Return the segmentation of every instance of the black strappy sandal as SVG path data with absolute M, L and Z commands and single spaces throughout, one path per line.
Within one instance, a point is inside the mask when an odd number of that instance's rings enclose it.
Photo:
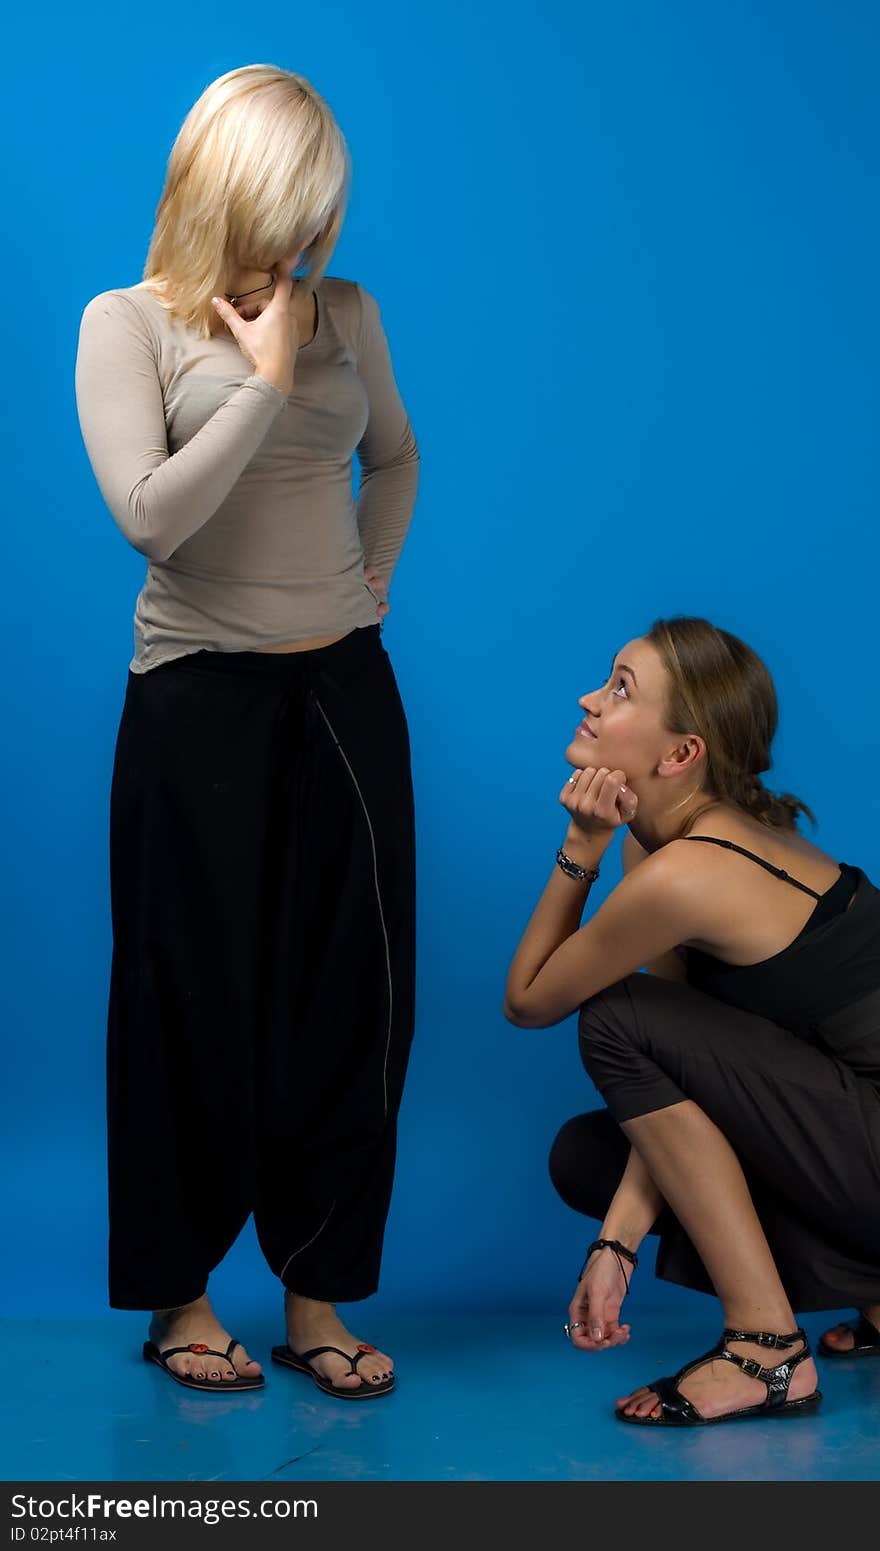
M 251 1377 L 239 1376 L 233 1380 L 221 1378 L 216 1380 L 195 1378 L 190 1375 L 179 1374 L 169 1367 L 167 1359 L 177 1353 L 212 1354 L 231 1362 L 231 1350 L 242 1343 L 233 1338 L 224 1353 L 198 1342 L 160 1350 L 150 1339 L 143 1343 L 143 1356 L 145 1360 L 156 1363 L 173 1379 L 184 1386 L 204 1391 L 229 1393 L 264 1388 L 265 1380 L 262 1374 Z
M 350 1364 L 350 1372 L 356 1373 L 358 1363 L 364 1355 L 375 1352 L 376 1348 L 366 1343 L 359 1343 L 354 1356 L 334 1346 L 324 1345 L 296 1354 L 288 1343 L 272 1347 L 271 1356 L 273 1361 L 310 1377 L 323 1392 L 343 1399 L 362 1400 L 374 1398 L 389 1394 L 395 1387 L 394 1377 L 374 1383 L 363 1379 L 358 1387 L 341 1387 L 334 1384 L 311 1366 L 311 1359 L 324 1353 L 333 1352 L 345 1358 Z
M 656 1421 L 650 1416 L 626 1415 L 621 1407 L 615 1407 L 615 1416 L 623 1422 L 651 1426 L 695 1426 L 712 1425 L 757 1416 L 772 1418 L 812 1414 L 823 1399 L 819 1390 L 798 1400 L 786 1400 L 792 1376 L 797 1365 L 812 1355 L 805 1332 L 800 1328 L 788 1336 L 765 1332 L 752 1332 L 725 1328 L 716 1346 L 708 1352 L 686 1364 L 673 1376 L 662 1377 L 645 1387 L 656 1392 L 662 1415 Z M 750 1376 L 766 1383 L 767 1394 L 761 1403 L 706 1419 L 678 1387 L 679 1382 L 694 1369 L 715 1358 L 722 1358 L 734 1363 Z M 744 1341 L 784 1350 L 800 1338 L 804 1343 L 802 1350 L 774 1367 L 763 1367 L 756 1360 L 742 1357 L 727 1350 L 726 1341 Z
M 825 1336 L 821 1336 L 817 1344 L 817 1352 L 824 1358 L 839 1359 L 880 1355 L 880 1330 L 871 1323 L 863 1313 L 859 1312 L 857 1320 L 852 1322 L 843 1322 L 831 1328 L 835 1330 L 847 1330 L 854 1335 L 854 1346 L 847 1348 L 832 1347 L 826 1343 Z

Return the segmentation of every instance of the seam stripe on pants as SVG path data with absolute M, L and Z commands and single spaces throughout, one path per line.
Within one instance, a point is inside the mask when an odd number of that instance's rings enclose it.
M 322 705 L 316 694 L 312 691 L 317 706 L 348 770 L 363 808 L 369 830 L 373 861 L 374 883 L 385 950 L 388 987 L 388 1026 L 383 1071 L 383 1093 L 384 1105 L 383 1118 L 387 1119 L 388 1109 L 387 1078 L 387 1069 L 392 1029 L 393 1001 L 393 989 L 389 943 L 380 890 L 375 836 L 366 803 L 353 769 Z
M 278 1276 L 282 1279 L 291 1261 L 318 1238 L 320 1234 L 325 1228 L 331 1217 L 336 1204 L 335 1198 L 323 1222 L 312 1238 L 302 1245 L 295 1251 L 291 1253 L 281 1270 Z

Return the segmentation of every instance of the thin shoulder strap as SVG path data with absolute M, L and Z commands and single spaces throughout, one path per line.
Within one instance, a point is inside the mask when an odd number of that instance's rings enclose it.
M 762 858 L 731 841 L 717 837 L 700 835 L 682 837 L 689 840 L 699 840 L 717 844 L 729 849 L 734 850 L 750 858 L 779 878 L 790 883 L 819 900 L 822 896 L 817 892 L 788 874 L 785 870 L 777 868 Z

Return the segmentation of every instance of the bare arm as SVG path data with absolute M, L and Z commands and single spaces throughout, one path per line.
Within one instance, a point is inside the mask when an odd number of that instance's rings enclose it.
M 687 950 L 674 948 L 657 956 L 644 966 L 647 972 L 658 977 L 683 982 L 687 982 L 687 973 L 686 960 L 683 956 Z M 621 856 L 624 875 L 628 873 L 650 854 L 636 841 L 628 828 L 623 838 Z
M 665 1202 L 635 1148 L 631 1146 L 626 1167 L 610 1204 L 598 1237 L 617 1240 L 635 1251 L 644 1237 L 650 1230 Z
M 647 965 L 662 961 L 667 968 L 676 944 L 696 935 L 705 909 L 691 857 L 684 865 L 678 846 L 685 842 L 671 842 L 630 870 L 591 918 L 578 929 L 589 885 L 566 876 L 555 867 L 524 933 L 509 970 L 503 1010 L 509 1021 L 521 1027 L 548 1027 L 560 1021 L 601 990 Z M 609 841 L 598 834 L 579 841 L 571 831 L 563 848 L 583 866 L 595 866 Z
M 594 1351 L 621 1344 L 629 1339 L 630 1327 L 619 1319 L 621 1305 L 633 1273 L 630 1268 L 623 1270 L 626 1261 L 610 1248 L 601 1248 L 589 1257 L 569 1305 L 572 1344 L 582 1349 Z M 635 1148 L 631 1147 L 626 1167 L 597 1237 L 619 1243 L 632 1251 L 637 1250 L 665 1203 Z

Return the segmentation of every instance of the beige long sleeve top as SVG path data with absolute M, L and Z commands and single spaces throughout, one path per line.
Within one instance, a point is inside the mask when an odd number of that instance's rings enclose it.
M 231 334 L 203 340 L 170 316 L 143 283 L 102 292 L 87 303 L 81 316 L 74 387 L 81 433 L 101 495 L 124 536 L 148 560 L 146 578 L 135 605 L 133 672 L 144 672 L 175 657 L 202 649 L 237 651 L 343 632 L 377 623 L 376 599 L 365 581 L 365 567 L 375 566 L 387 586 L 408 532 L 417 490 L 419 456 L 414 434 L 399 394 L 377 301 L 356 282 L 326 275 L 317 287 L 318 323 L 314 338 L 297 352 L 290 397 L 254 373 Z M 353 493 L 353 454 L 362 469 L 357 500 Z

